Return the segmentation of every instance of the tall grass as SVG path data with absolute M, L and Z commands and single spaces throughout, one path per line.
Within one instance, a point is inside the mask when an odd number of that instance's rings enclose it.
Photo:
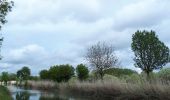
M 51 82 L 47 81 L 34 82 L 32 81 L 28 82 L 29 85 L 30 83 L 32 87 L 39 87 L 39 89 L 54 89 L 58 90 L 61 94 L 67 94 L 73 96 L 81 96 L 97 100 L 170 100 L 170 82 L 166 81 L 167 82 L 157 79 L 155 79 L 148 81 L 145 79 L 140 78 L 138 79 L 133 80 L 133 81 L 129 79 L 127 80 L 121 80 L 117 78 L 113 78 L 109 79 L 105 78 L 107 79 L 102 81 L 88 82 L 89 81 L 84 82 L 76 81 L 71 81 L 66 83 L 62 83 L 56 84 L 55 82 L 49 81 Z

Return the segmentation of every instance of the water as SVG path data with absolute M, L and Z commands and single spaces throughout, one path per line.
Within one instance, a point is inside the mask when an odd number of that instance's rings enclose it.
M 8 86 L 8 88 L 10 91 L 12 95 L 13 99 L 14 100 L 79 100 L 74 98 L 68 97 L 65 96 L 65 97 L 58 95 L 57 94 L 57 93 L 46 92 L 38 90 L 24 89 L 18 87 L 12 86 Z

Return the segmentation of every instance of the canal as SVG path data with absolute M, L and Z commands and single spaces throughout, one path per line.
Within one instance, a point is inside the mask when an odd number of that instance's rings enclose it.
M 83 99 L 77 99 L 70 97 L 58 95 L 57 93 L 51 92 L 47 92 L 38 90 L 24 89 L 19 87 L 13 86 L 8 86 L 9 91 L 10 91 L 13 98 L 13 100 L 85 100 Z

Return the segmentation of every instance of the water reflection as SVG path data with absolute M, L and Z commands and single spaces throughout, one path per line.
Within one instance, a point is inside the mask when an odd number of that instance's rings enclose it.
M 16 95 L 16 100 L 29 100 L 30 99 L 30 95 L 29 92 L 25 91 L 21 92 L 17 92 Z
M 8 88 L 10 91 L 12 95 L 13 99 L 14 100 L 74 100 L 76 99 L 60 96 L 61 95 L 57 95 L 57 93 L 53 93 L 40 91 L 36 90 L 26 90 L 18 87 L 12 86 L 8 86 Z

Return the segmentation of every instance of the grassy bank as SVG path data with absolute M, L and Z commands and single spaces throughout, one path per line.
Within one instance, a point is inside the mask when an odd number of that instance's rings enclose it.
M 6 87 L 2 86 L 0 86 L 0 100 L 12 100 L 12 98 L 10 94 L 10 93 Z
M 162 100 L 170 100 L 170 83 L 168 82 L 165 83 L 159 80 L 155 80 L 151 82 L 144 80 L 137 81 L 132 83 L 115 79 L 113 80 L 108 80 L 92 82 L 81 82 L 77 81 L 65 83 L 60 83 L 58 84 L 54 82 L 40 81 L 34 82 L 36 81 L 29 81 L 28 84 L 32 87 L 41 89 L 46 90 L 44 89 L 58 90 L 60 94 L 65 94 L 77 97 L 81 96 L 82 97 L 93 99 L 110 100 L 114 99 L 119 100 Z

